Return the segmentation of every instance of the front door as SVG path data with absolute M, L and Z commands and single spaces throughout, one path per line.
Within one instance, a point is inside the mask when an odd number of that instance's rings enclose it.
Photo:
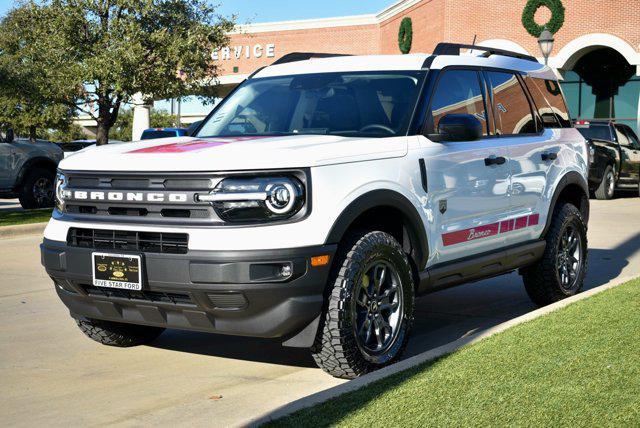
M 509 167 L 507 151 L 500 140 L 492 135 L 492 129 L 487 122 L 487 116 L 484 86 L 477 69 L 443 69 L 437 80 L 427 120 L 428 133 L 435 133 L 440 119 L 448 114 L 471 114 L 478 118 L 484 126 L 484 137 L 476 141 L 448 142 L 435 142 L 421 136 L 422 153 L 426 166 L 428 188 L 427 199 L 432 221 L 428 226 L 430 230 L 430 266 L 502 248 L 503 240 L 499 233 L 500 221 L 505 220 L 509 207 Z
M 622 187 L 631 187 L 636 188 L 640 179 L 640 143 L 634 132 L 628 127 L 624 125 L 615 125 L 616 135 L 621 151 L 621 169 L 620 171 L 618 185 Z

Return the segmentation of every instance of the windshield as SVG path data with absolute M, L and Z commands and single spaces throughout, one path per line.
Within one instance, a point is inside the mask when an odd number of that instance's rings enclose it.
M 576 126 L 576 129 L 582 134 L 584 138 L 589 139 L 596 139 L 598 140 L 613 141 L 609 126 L 605 124 L 600 125 L 592 124 L 587 127 Z
M 361 137 L 385 137 L 406 135 L 413 109 L 416 102 L 423 72 L 366 72 L 332 73 L 251 79 L 243 84 L 217 107 L 199 131 L 197 137 L 313 134 Z

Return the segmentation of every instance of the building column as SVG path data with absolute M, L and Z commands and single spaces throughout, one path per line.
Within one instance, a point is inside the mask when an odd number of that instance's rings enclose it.
M 133 112 L 132 135 L 132 141 L 136 141 L 140 139 L 144 130 L 148 129 L 150 126 L 150 115 L 151 105 L 145 102 L 143 95 L 140 93 L 136 93 L 133 97 Z

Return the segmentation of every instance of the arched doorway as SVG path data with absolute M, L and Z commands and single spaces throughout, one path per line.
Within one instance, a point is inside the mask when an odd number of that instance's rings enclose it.
M 640 100 L 640 76 L 636 76 L 636 66 L 629 63 L 621 53 L 610 47 L 593 47 L 584 50 L 572 58 L 570 69 L 561 70 L 564 78 L 561 84 L 569 105 L 569 109 L 573 119 L 614 119 L 618 122 L 627 124 L 638 132 L 638 112 Z

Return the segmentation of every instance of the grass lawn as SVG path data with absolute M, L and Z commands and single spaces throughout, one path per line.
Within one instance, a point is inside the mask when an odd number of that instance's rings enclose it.
M 48 208 L 47 209 L 29 210 L 9 212 L 0 212 L 0 227 L 3 226 L 23 224 L 45 222 L 49 220 L 52 213 L 52 209 Z
M 640 426 L 640 278 L 547 315 L 518 326 L 440 359 L 399 374 L 271 424 L 278 426 L 447 426 Z

